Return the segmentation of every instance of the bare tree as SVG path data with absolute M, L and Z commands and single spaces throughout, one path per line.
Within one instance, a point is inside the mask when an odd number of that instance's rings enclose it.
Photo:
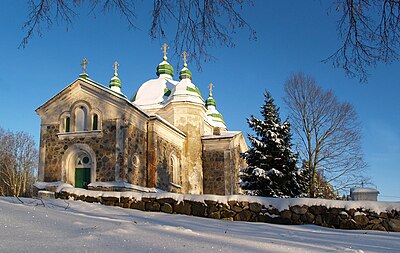
M 253 4 L 252 0 L 153 0 L 153 7 L 151 11 L 152 22 L 149 30 L 149 34 L 152 39 L 160 38 L 173 40 L 173 50 L 174 56 L 180 56 L 182 51 L 187 51 L 191 52 L 191 57 L 197 64 L 199 68 L 202 60 L 206 61 L 214 58 L 208 52 L 210 48 L 218 44 L 230 47 L 235 45 L 231 35 L 235 33 L 237 28 L 248 28 L 250 39 L 256 39 L 256 34 L 254 30 L 242 17 L 240 13 L 244 6 Z M 136 28 L 135 21 L 135 9 L 138 4 L 138 0 L 72 0 L 68 1 L 62 0 L 29 0 L 29 13 L 28 18 L 23 27 L 26 31 L 26 35 L 21 42 L 20 47 L 25 47 L 30 39 L 35 33 L 41 37 L 43 26 L 50 28 L 54 22 L 64 22 L 68 28 L 79 14 L 81 8 L 86 2 L 90 7 L 92 15 L 98 11 L 105 12 L 112 10 L 117 10 L 126 20 L 130 28 Z M 171 30 L 173 34 L 169 34 L 171 27 L 175 27 Z
M 365 179 L 362 172 L 366 165 L 364 161 L 361 146 L 361 130 L 356 111 L 351 104 L 339 102 L 337 98 L 332 91 L 326 91 L 317 86 L 314 79 L 301 73 L 298 73 L 291 76 L 285 83 L 285 95 L 284 100 L 290 111 L 290 120 L 295 134 L 300 142 L 299 149 L 300 154 L 310 172 L 309 197 L 315 197 L 315 187 L 317 172 L 322 175 L 327 183 L 332 184 L 337 191 L 343 190 L 353 185 L 358 184 Z
M 391 63 L 399 58 L 400 34 L 400 1 L 396 0 L 336 0 L 336 4 L 332 5 L 339 14 L 340 18 L 337 28 L 342 45 L 338 50 L 325 60 L 325 62 L 331 61 L 334 66 L 343 68 L 348 76 L 353 77 L 358 77 L 361 82 L 366 82 L 368 77 L 368 68 L 374 66 L 378 63 Z
M 16 133 L 5 131 L 0 128 L 0 192 L 2 195 L 23 196 L 30 196 L 31 192 L 31 186 L 34 180 L 34 175 L 37 164 L 38 152 L 33 137 L 23 132 L 16 132 Z

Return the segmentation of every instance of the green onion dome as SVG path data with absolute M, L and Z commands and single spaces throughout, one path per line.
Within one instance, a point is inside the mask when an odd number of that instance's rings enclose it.
M 192 83 L 192 74 L 191 72 L 187 67 L 186 61 L 183 68 L 180 72 L 180 80 L 172 91 L 171 96 L 170 102 L 190 102 L 204 105 L 204 101 L 200 92 L 196 85 Z
M 169 75 L 172 78 L 174 75 L 174 68 L 166 61 L 166 57 L 164 57 L 164 59 L 157 67 L 157 73 L 156 71 L 157 76 L 159 76 L 163 74 Z
M 121 81 L 118 77 L 118 75 L 116 72 L 112 78 L 111 78 L 109 86 L 111 90 L 116 92 L 122 94 L 121 89 L 122 85 Z
M 217 107 L 216 106 L 216 102 L 214 98 L 210 96 L 211 97 L 207 98 L 206 103 L 206 105 L 205 105 L 207 109 L 211 106 Z
M 131 101 L 145 110 L 149 109 L 150 110 L 164 107 L 167 101 L 170 97 L 173 90 L 178 82 L 172 79 L 174 70 L 172 66 L 166 61 L 168 57 L 164 56 L 163 61 L 158 65 L 157 70 L 157 74 L 158 78 L 149 80 L 143 83 L 139 88 L 136 93 L 132 96 Z
M 216 108 L 216 102 L 212 95 L 212 84 L 210 84 L 210 93 L 208 99 L 207 97 L 206 103 L 205 105 L 207 110 L 206 113 L 207 119 L 211 126 L 220 128 L 226 130 L 226 124 L 223 117 L 221 113 L 220 114 Z
M 117 93 L 122 94 L 121 89 L 122 85 L 121 81 L 118 76 L 118 69 L 119 63 L 116 61 L 115 60 L 114 67 L 114 76 L 111 78 L 109 86 L 111 90 Z
M 110 82 L 109 86 L 111 87 L 109 88 L 115 87 L 113 86 L 120 88 L 122 87 L 122 84 L 120 79 L 119 79 L 117 74 L 116 74 L 111 78 Z
M 185 66 L 180 72 L 179 78 L 181 79 L 179 80 L 188 79 L 192 80 L 192 74 L 190 70 Z

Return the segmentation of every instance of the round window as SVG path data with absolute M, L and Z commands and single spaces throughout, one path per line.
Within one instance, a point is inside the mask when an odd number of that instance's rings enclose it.
M 88 157 L 84 157 L 82 160 L 84 164 L 90 163 L 89 162 L 89 158 Z

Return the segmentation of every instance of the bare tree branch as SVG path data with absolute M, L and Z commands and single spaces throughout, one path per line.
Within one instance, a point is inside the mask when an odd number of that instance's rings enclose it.
M 342 42 L 342 46 L 326 59 L 322 62 L 330 62 L 336 67 L 343 68 L 348 76 L 352 78 L 357 77 L 362 82 L 366 82 L 368 78 L 368 69 L 379 63 L 389 64 L 399 59 L 400 31 L 399 23 L 400 19 L 400 1 L 394 0 L 336 0 L 335 8 L 341 17 L 337 24 L 338 35 Z
M 321 88 L 317 86 L 314 79 L 301 73 L 298 73 L 291 76 L 285 83 L 285 95 L 284 100 L 290 111 L 290 119 L 296 136 L 300 142 L 299 146 L 301 157 L 305 162 L 310 171 L 310 196 L 314 197 L 317 172 L 323 177 L 326 182 L 332 184 L 336 190 L 342 190 L 354 185 L 358 184 L 365 179 L 361 172 L 366 167 L 361 150 L 361 129 L 356 112 L 351 104 L 339 102 L 332 91 L 325 91 Z
M 166 0 L 153 0 L 153 8 L 151 12 L 152 21 L 149 31 L 149 36 L 153 39 L 160 38 L 164 40 L 173 40 L 173 57 L 180 56 L 182 51 L 188 51 L 199 69 L 201 68 L 201 62 L 212 60 L 213 56 L 209 53 L 209 49 L 214 47 L 219 44 L 224 46 L 231 47 L 235 46 L 232 36 L 238 28 L 244 28 L 250 31 L 250 39 L 256 39 L 256 32 L 246 20 L 242 17 L 240 12 L 244 7 L 246 2 L 250 5 L 254 5 L 252 0 Z M 42 36 L 42 25 L 46 25 L 49 29 L 55 21 L 65 23 L 67 28 L 73 23 L 74 18 L 78 16 L 79 10 L 85 3 L 89 3 L 92 14 L 96 13 L 99 7 L 101 12 L 108 12 L 114 9 L 122 15 L 126 20 L 130 28 L 138 28 L 135 24 L 135 7 L 138 1 L 132 0 L 73 0 L 69 1 L 61 0 L 29 0 L 29 12 L 28 19 L 23 26 L 27 32 L 19 47 L 26 47 L 30 38 L 36 34 Z

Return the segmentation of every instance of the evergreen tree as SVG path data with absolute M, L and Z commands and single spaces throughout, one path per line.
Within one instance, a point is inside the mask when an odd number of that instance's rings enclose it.
M 244 190 L 245 194 L 275 197 L 293 197 L 300 196 L 304 193 L 305 187 L 302 178 L 303 173 L 297 168 L 297 155 L 294 155 L 291 149 L 291 140 L 290 125 L 288 121 L 282 123 L 279 114 L 279 110 L 274 103 L 274 100 L 269 92 L 265 92 L 265 97 L 264 104 L 261 108 L 262 121 L 253 115 L 247 119 L 250 128 L 254 130 L 255 135 L 248 135 L 251 145 L 250 149 L 243 155 L 246 160 L 248 167 L 241 169 L 241 188 Z

